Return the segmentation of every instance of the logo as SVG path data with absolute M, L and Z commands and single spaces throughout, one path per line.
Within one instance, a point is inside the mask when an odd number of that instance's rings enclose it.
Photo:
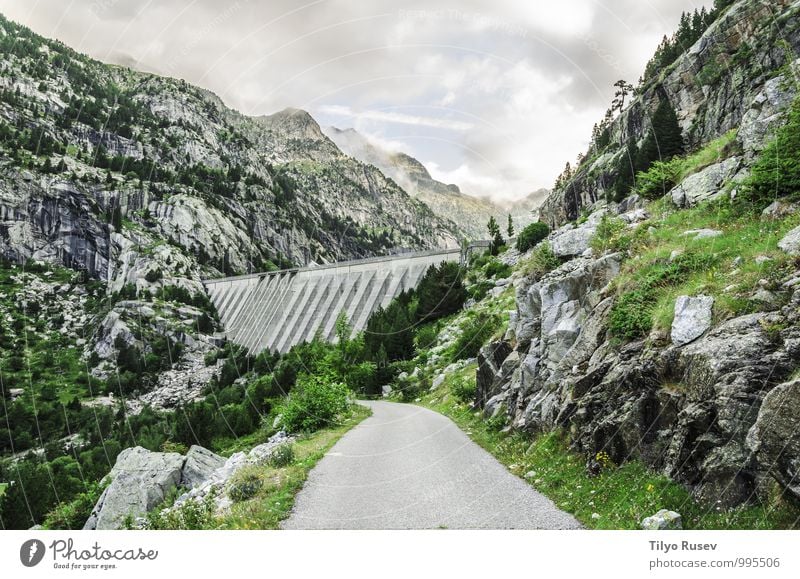
M 20 549 L 20 559 L 23 565 L 27 567 L 33 567 L 41 562 L 45 554 L 45 546 L 43 542 L 37 539 L 32 539 L 24 542 Z

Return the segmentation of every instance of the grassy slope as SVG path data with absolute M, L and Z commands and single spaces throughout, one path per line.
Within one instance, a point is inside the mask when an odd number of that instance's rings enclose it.
M 165 529 L 278 529 L 281 522 L 289 516 L 293 507 L 295 495 L 301 490 L 310 471 L 335 443 L 346 433 L 370 415 L 371 411 L 365 406 L 355 405 L 351 416 L 335 427 L 324 429 L 302 437 L 293 444 L 294 460 L 287 466 L 277 468 L 268 464 L 248 466 L 240 470 L 234 478 L 252 474 L 261 480 L 262 486 L 253 498 L 233 504 L 229 510 L 218 517 L 211 513 L 213 508 L 210 504 L 198 508 L 193 506 L 176 516 L 159 517 L 156 510 L 150 519 L 150 528 Z M 228 450 L 237 451 L 247 448 L 244 439 L 241 445 Z
M 477 443 L 493 455 L 513 473 L 521 477 L 539 491 L 550 498 L 562 509 L 571 513 L 588 528 L 603 529 L 637 529 L 641 520 L 663 508 L 674 510 L 682 514 L 684 529 L 760 529 L 797 528 L 799 512 L 778 499 L 771 505 L 744 508 L 726 512 L 698 504 L 683 487 L 663 476 L 649 470 L 640 462 L 629 462 L 621 466 L 609 464 L 599 476 L 588 477 L 583 457 L 569 450 L 567 441 L 562 433 L 551 433 L 534 436 L 519 432 L 502 432 L 503 422 L 487 420 L 459 399 L 453 392 L 474 389 L 476 364 L 449 375 L 443 386 L 422 398 L 422 404 L 449 417 Z

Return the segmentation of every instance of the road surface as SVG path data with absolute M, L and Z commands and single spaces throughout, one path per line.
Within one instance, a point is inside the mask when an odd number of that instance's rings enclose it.
M 282 527 L 288 529 L 567 529 L 581 528 L 577 521 L 508 470 L 489 454 L 469 439 L 452 421 L 437 413 L 417 406 L 380 401 L 365 402 L 374 413 L 339 440 L 309 474 L 308 480 L 296 499 L 294 510 Z

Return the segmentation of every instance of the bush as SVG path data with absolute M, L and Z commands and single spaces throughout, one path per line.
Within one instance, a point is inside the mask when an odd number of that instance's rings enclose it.
M 643 197 L 650 199 L 657 199 L 661 197 L 677 185 L 683 165 L 683 159 L 677 157 L 667 161 L 655 161 L 648 170 L 638 173 L 636 179 L 636 188 L 638 193 Z
M 751 175 L 744 186 L 742 198 L 760 204 L 764 204 L 780 197 L 797 197 L 800 190 L 800 97 L 794 101 L 790 109 L 787 122 L 778 129 L 775 138 L 765 148 L 761 153 L 751 169 Z
M 295 458 L 293 447 L 291 443 L 284 443 L 275 448 L 270 455 L 268 461 L 269 465 L 275 468 L 281 468 L 289 465 L 294 462 Z
M 355 392 L 369 396 L 372 396 L 380 393 L 378 381 L 378 372 L 377 365 L 373 362 L 364 362 L 351 366 L 346 372 L 344 378 L 345 382 L 349 388 Z
M 504 263 L 498 259 L 493 257 L 486 265 L 484 268 L 484 273 L 487 278 L 506 278 L 510 276 L 512 272 L 512 269 L 510 265 Z
M 527 259 L 522 262 L 518 268 L 522 275 L 536 278 L 540 278 L 561 265 L 561 261 L 553 252 L 548 242 L 544 242 L 539 244 Z
M 282 416 L 281 425 L 290 432 L 312 432 L 337 423 L 339 419 L 349 408 L 348 389 L 344 384 L 335 381 L 332 375 L 301 375 L 298 379 L 294 389 L 283 404 L 279 411 Z
M 237 473 L 230 482 L 228 486 L 228 496 L 235 502 L 241 502 L 249 499 L 255 496 L 264 484 L 256 472 L 242 470 Z
M 439 331 L 436 324 L 426 324 L 418 327 L 415 338 L 415 344 L 417 352 L 428 350 L 436 344 L 438 340 Z
M 463 376 L 454 380 L 451 389 L 452 394 L 460 401 L 466 403 L 470 403 L 474 401 L 476 397 L 477 387 L 476 380 L 472 377 L 463 377 Z
M 476 357 L 480 349 L 495 333 L 500 328 L 501 320 L 498 315 L 482 311 L 468 318 L 460 325 L 461 333 L 448 351 L 449 360 L 454 361 Z
M 516 245 L 517 249 L 522 253 L 526 252 L 535 246 L 547 237 L 549 233 L 549 229 L 547 225 L 541 222 L 535 222 L 525 227 L 519 234 L 517 238 Z
M 591 241 L 591 246 L 594 251 L 601 253 L 609 250 L 618 251 L 627 249 L 630 241 L 624 234 L 627 229 L 627 224 L 621 219 L 617 217 L 613 217 L 606 214 L 602 218 Z
M 85 491 L 80 493 L 71 501 L 59 504 L 50 511 L 42 524 L 44 528 L 51 530 L 61 530 L 78 529 L 82 527 L 91 514 L 94 507 L 102 492 L 102 486 L 97 482 L 90 483 Z

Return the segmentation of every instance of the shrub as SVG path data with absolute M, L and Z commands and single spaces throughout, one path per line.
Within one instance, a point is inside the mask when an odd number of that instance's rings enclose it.
M 426 324 L 418 327 L 415 338 L 415 344 L 417 352 L 428 350 L 434 346 L 437 343 L 439 332 L 436 324 Z
M 454 361 L 476 357 L 480 349 L 495 333 L 500 328 L 501 320 L 499 316 L 495 314 L 482 311 L 464 320 L 460 328 L 461 332 L 456 340 L 448 351 L 449 360 Z
M 373 396 L 379 393 L 380 389 L 378 383 L 378 372 L 377 365 L 373 362 L 364 362 L 350 366 L 345 373 L 344 380 L 348 387 L 355 392 L 369 396 Z
M 102 486 L 97 482 L 91 482 L 84 492 L 80 492 L 75 498 L 68 502 L 60 503 L 49 512 L 42 524 L 44 528 L 51 530 L 62 530 L 77 529 L 81 528 L 91 514 L 94 507 L 102 492 Z
M 145 280 L 150 283 L 154 283 L 162 279 L 163 275 L 161 269 L 149 269 L 145 276 Z
M 531 254 L 528 259 L 522 262 L 519 267 L 519 271 L 525 276 L 540 278 L 549 272 L 557 268 L 561 263 L 557 256 L 553 252 L 548 242 L 544 242 L 539 244 Z
M 792 196 L 797 196 L 800 189 L 800 97 L 794 101 L 790 109 L 787 122 L 778 129 L 775 137 L 765 148 L 761 153 L 751 169 L 751 175 L 744 185 L 742 197 L 746 200 L 761 204 L 779 197 Z
M 249 499 L 255 496 L 264 484 L 256 472 L 242 470 L 237 473 L 230 482 L 228 486 L 228 496 L 235 502 L 241 502 Z
M 338 419 L 349 409 L 348 388 L 343 384 L 336 381 L 328 374 L 310 376 L 302 374 L 298 379 L 294 389 L 280 408 L 282 426 L 290 432 L 312 432 L 337 423 Z
M 549 233 L 549 229 L 547 225 L 541 222 L 535 222 L 525 227 L 519 234 L 517 238 L 516 245 L 517 249 L 522 253 L 526 252 L 546 238 Z
M 275 468 L 281 468 L 289 465 L 293 463 L 295 458 L 293 447 L 291 443 L 284 443 L 275 448 L 270 455 L 268 461 L 269 465 Z
M 451 391 L 456 398 L 462 402 L 469 403 L 475 400 L 477 388 L 476 380 L 472 377 L 463 377 L 463 376 L 454 380 L 454 381 L 451 387 Z
M 655 161 L 648 170 L 638 173 L 636 179 L 636 188 L 638 193 L 642 196 L 648 199 L 656 199 L 661 197 L 677 185 L 683 165 L 683 160 L 680 158 L 674 158 L 668 161 Z
M 612 250 L 616 251 L 626 249 L 629 240 L 623 235 L 627 228 L 627 224 L 621 219 L 617 217 L 613 217 L 606 214 L 602 218 L 591 241 L 591 246 L 594 251 L 602 253 L 608 250 Z
M 512 269 L 510 265 L 504 263 L 498 259 L 493 257 L 486 265 L 484 268 L 484 273 L 487 278 L 506 278 L 511 275 Z

